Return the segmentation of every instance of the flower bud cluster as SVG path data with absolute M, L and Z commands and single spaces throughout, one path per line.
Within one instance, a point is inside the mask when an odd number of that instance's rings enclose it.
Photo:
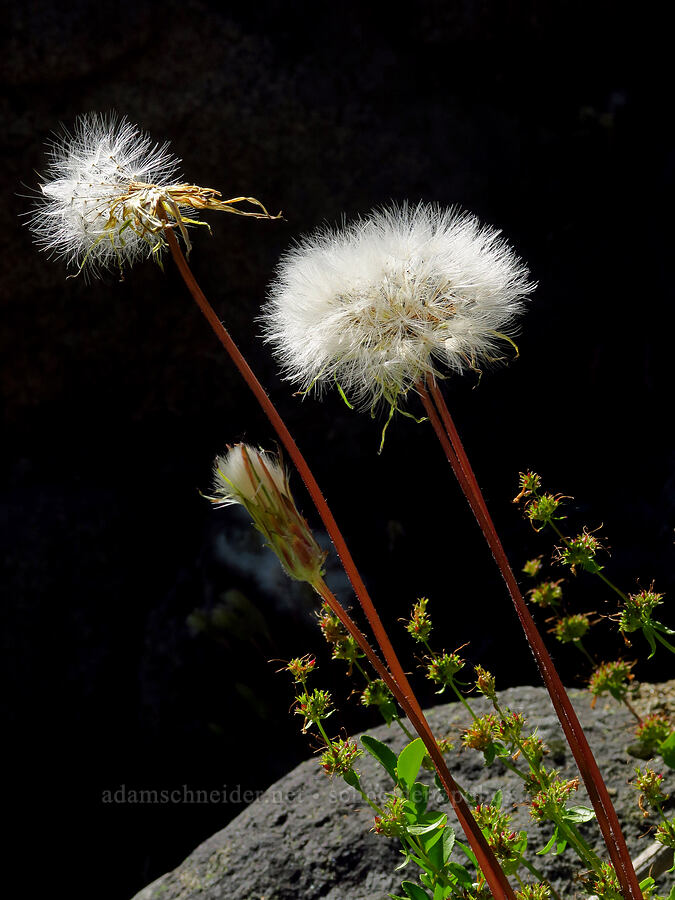
M 406 834 L 407 828 L 407 824 L 405 815 L 404 798 L 399 796 L 389 796 L 385 803 L 381 815 L 375 816 L 373 831 L 378 834 L 388 837 L 402 837 Z
M 675 824 L 671 821 L 661 821 L 658 825 L 654 834 L 654 839 L 660 843 L 675 850 Z
M 294 708 L 294 713 L 304 716 L 304 721 L 302 731 L 306 732 L 309 725 L 318 723 L 330 716 L 334 710 L 331 697 L 328 691 L 321 689 L 316 689 L 311 692 L 305 690 L 296 697 L 296 705 Z
M 646 766 L 643 770 L 637 766 L 635 779 L 629 784 L 641 792 L 639 804 L 644 816 L 648 816 L 649 812 L 645 808 L 644 804 L 653 809 L 658 811 L 662 803 L 668 799 L 669 795 L 664 792 L 662 787 L 663 775 Z
M 568 540 L 566 544 L 559 546 L 556 550 L 557 560 L 562 564 L 570 567 L 571 571 L 576 574 L 577 566 L 593 574 L 599 573 L 603 567 L 597 563 L 595 557 L 600 550 L 604 549 L 599 539 L 585 528 L 582 532 Z
M 412 615 L 406 625 L 406 630 L 416 641 L 424 643 L 428 641 L 432 628 L 432 623 L 426 608 L 428 603 L 428 598 L 424 597 L 418 599 L 413 607 Z
M 538 495 L 541 488 L 541 477 L 535 472 L 529 470 L 524 473 L 519 473 L 519 486 L 520 490 L 518 494 L 513 500 L 515 504 L 522 500 L 534 495 Z
M 448 653 L 444 652 L 436 656 L 427 664 L 426 671 L 426 677 L 433 682 L 442 686 L 438 693 L 442 693 L 446 686 L 450 685 L 454 679 L 455 674 L 463 668 L 465 664 L 464 660 L 456 653 Z
M 620 885 L 614 868 L 608 862 L 602 862 L 599 871 L 595 876 L 592 882 L 592 891 L 599 900 L 615 900 L 621 896 Z
M 621 611 L 619 621 L 619 630 L 623 633 L 631 633 L 651 624 L 651 615 L 656 606 L 662 605 L 664 595 L 650 590 L 643 590 L 635 594 L 629 594 Z
M 291 659 L 285 668 L 291 675 L 296 683 L 304 684 L 309 675 L 316 669 L 316 658 L 308 654 L 303 657 Z
M 476 719 L 469 727 L 465 729 L 462 735 L 462 743 L 464 747 L 484 751 L 494 740 L 498 732 L 499 724 L 496 717 L 493 713 L 489 713 Z
M 571 794 L 578 790 L 580 780 L 576 778 L 566 781 L 562 780 L 558 772 L 549 772 L 546 780 L 547 784 L 543 784 L 541 779 L 534 775 L 529 776 L 527 789 L 532 796 L 530 803 L 530 815 L 536 822 L 544 819 L 555 820 L 565 812 L 566 804 Z
M 496 685 L 496 681 L 494 676 L 480 665 L 475 665 L 476 678 L 475 682 L 477 690 L 489 699 L 493 701 L 497 700 Z
M 653 754 L 661 743 L 668 737 L 673 730 L 673 727 L 668 718 L 662 714 L 656 713 L 652 713 L 644 718 L 640 724 L 636 727 L 635 734 L 638 741 L 646 751 Z
M 331 741 L 321 756 L 320 761 L 322 767 L 327 774 L 331 776 L 339 775 L 343 777 L 348 775 L 354 771 L 354 763 L 363 753 L 354 740 L 338 738 Z
M 480 804 L 474 808 L 473 813 L 476 820 L 486 836 L 488 843 L 493 850 L 497 859 L 504 863 L 514 862 L 522 855 L 522 851 L 517 845 L 521 844 L 524 832 L 515 832 L 511 826 L 512 817 L 491 804 Z
M 567 643 L 579 641 L 585 636 L 590 627 L 590 618 L 585 614 L 575 614 L 563 617 L 556 621 L 553 629 L 556 639 L 562 643 Z
M 529 591 L 528 596 L 530 602 L 542 608 L 555 607 L 559 605 L 562 599 L 563 592 L 560 581 L 546 581 L 540 583 L 534 588 Z
M 633 678 L 631 671 L 634 664 L 621 660 L 601 664 L 594 672 L 589 681 L 589 689 L 595 698 L 607 693 L 619 701 L 628 693 L 630 682 Z
M 565 518 L 566 517 L 558 512 L 564 498 L 562 495 L 554 495 L 550 493 L 544 493 L 530 501 L 525 508 L 525 515 L 530 521 L 535 531 L 540 531 L 547 525 L 555 521 Z
M 370 681 L 362 693 L 361 698 L 361 704 L 367 707 L 372 706 L 380 707 L 387 703 L 391 703 L 393 699 L 391 692 L 382 679 L 377 678 Z
M 528 885 L 517 891 L 515 893 L 517 900 L 550 900 L 551 894 L 551 890 L 548 884 L 542 882 L 538 884 Z
M 543 565 L 541 557 L 537 557 L 526 561 L 522 568 L 522 572 L 529 577 L 534 578 L 540 573 Z

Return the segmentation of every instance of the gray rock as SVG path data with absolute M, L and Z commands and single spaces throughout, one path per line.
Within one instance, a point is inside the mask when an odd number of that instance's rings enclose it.
M 385 900 L 388 891 L 396 891 L 403 877 L 412 877 L 412 868 L 400 873 L 393 871 L 401 860 L 396 841 L 377 836 L 372 830 L 373 814 L 356 792 L 341 781 L 327 778 L 314 759 L 308 760 L 273 785 L 229 825 L 199 846 L 181 865 L 142 890 L 133 900 L 289 900 L 323 898 L 330 900 Z M 625 751 L 631 741 L 634 721 L 625 709 L 611 700 L 591 710 L 588 692 L 570 692 L 613 799 L 633 858 L 650 846 L 649 825 L 638 808 L 636 790 L 628 785 L 636 763 Z M 562 856 L 533 856 L 547 842 L 551 827 L 540 828 L 530 820 L 517 777 L 498 763 L 485 769 L 480 753 L 455 749 L 448 754 L 449 767 L 457 781 L 471 791 L 479 802 L 490 800 L 498 789 L 503 791 L 503 809 L 512 809 L 515 828 L 527 828 L 531 837 L 528 857 L 549 878 L 563 897 L 571 897 L 580 866 L 569 851 Z M 526 713 L 530 724 L 552 748 L 551 759 L 565 776 L 573 777 L 576 770 L 544 688 L 524 687 L 503 691 L 501 704 Z M 428 717 L 435 734 L 457 738 L 469 719 L 466 711 L 458 702 L 429 709 Z M 382 797 L 391 783 L 367 753 L 359 762 L 362 784 L 371 797 Z M 407 740 L 398 727 L 380 727 L 369 732 L 399 752 Z M 580 826 L 588 840 L 601 849 L 596 825 Z M 672 771 L 666 770 L 665 789 L 673 793 L 675 782 Z M 574 800 L 580 805 L 590 805 L 582 788 Z M 475 711 L 488 711 L 486 701 L 474 700 Z M 435 806 L 442 806 L 438 792 L 431 788 Z M 422 779 L 432 783 L 430 773 L 423 773 Z

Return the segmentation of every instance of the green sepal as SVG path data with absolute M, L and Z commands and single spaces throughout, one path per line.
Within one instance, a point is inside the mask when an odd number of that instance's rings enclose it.
M 347 397 L 343 389 L 337 380 L 337 377 L 335 377 L 335 384 L 340 395 L 342 399 L 346 405 L 351 411 L 355 408 L 350 402 Z

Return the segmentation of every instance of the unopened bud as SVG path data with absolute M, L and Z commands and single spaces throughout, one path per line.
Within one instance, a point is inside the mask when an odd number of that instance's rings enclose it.
M 287 574 L 294 579 L 314 584 L 323 574 L 326 552 L 319 547 L 305 520 L 298 511 L 289 488 L 288 475 L 277 456 L 241 443 L 228 449 L 226 454 L 217 458 L 214 465 L 214 495 L 208 498 L 217 506 L 239 504 L 245 507 L 269 547 L 275 552 Z

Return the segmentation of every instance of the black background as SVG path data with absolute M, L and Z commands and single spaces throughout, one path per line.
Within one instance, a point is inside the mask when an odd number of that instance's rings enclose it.
M 444 390 L 514 565 L 552 548 L 548 537 L 534 535 L 511 504 L 519 469 L 541 470 L 549 489 L 571 495 L 569 528 L 599 527 L 613 551 L 606 571 L 627 590 L 650 584 L 672 592 L 672 525 L 675 488 L 668 434 L 672 417 L 670 191 L 672 183 L 671 101 L 657 20 L 621 17 L 611 3 L 419 2 L 412 6 L 186 2 L 103 3 L 14 5 L 4 29 L 2 61 L 2 251 L 4 419 L 2 486 L 8 588 L 3 606 L 8 790 L 23 872 L 67 885 L 69 897 L 125 898 L 172 866 L 240 809 L 237 804 L 105 805 L 106 789 L 264 788 L 311 751 L 288 712 L 293 697 L 274 660 L 321 647 L 306 594 L 279 578 L 277 590 L 225 564 L 221 540 L 237 517 L 212 511 L 198 493 L 208 488 L 212 457 L 240 437 L 269 446 L 273 436 L 170 266 L 139 265 L 123 280 L 66 280 L 64 266 L 37 253 L 22 222 L 51 131 L 83 112 L 117 110 L 161 140 L 170 140 L 189 180 L 233 194 L 253 194 L 286 216 L 281 224 L 212 216 L 213 237 L 196 233 L 192 261 L 196 275 L 280 407 L 312 465 L 409 669 L 413 652 L 397 621 L 418 595 L 430 595 L 441 644 L 493 668 L 502 686 L 538 681 L 508 598 L 428 426 L 395 419 L 382 455 L 376 455 L 382 423 L 347 409 L 338 397 L 295 399 L 261 344 L 255 318 L 280 252 L 302 233 L 394 199 L 459 204 L 505 231 L 540 283 L 519 338 L 521 357 L 502 371 L 447 381 Z M 246 612 L 237 629 L 195 635 L 186 618 L 235 598 Z M 322 675 L 344 708 L 334 727 L 364 728 L 371 720 L 350 700 L 340 667 L 323 656 Z M 581 576 L 568 590 L 570 609 L 615 610 L 613 595 Z M 571 652 L 554 650 L 566 681 L 577 684 L 585 672 Z M 657 681 L 673 671 L 660 652 L 642 675 Z M 591 647 L 599 659 L 615 656 L 621 647 L 602 635 Z M 417 679 L 424 702 L 434 701 L 433 691 Z M 301 505 L 315 525 L 306 496 L 295 486 Z

